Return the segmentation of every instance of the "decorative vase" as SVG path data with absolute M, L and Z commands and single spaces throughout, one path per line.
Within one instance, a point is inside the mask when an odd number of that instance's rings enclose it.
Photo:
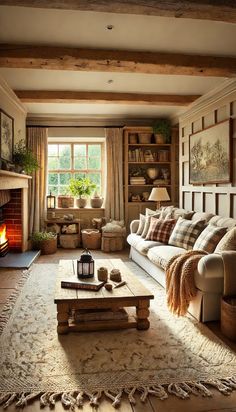
M 157 178 L 159 172 L 157 168 L 148 168 L 146 171 L 147 174 L 149 178 L 153 180 Z
M 139 143 L 142 144 L 150 144 L 151 142 L 152 133 L 138 133 Z
M 85 208 L 85 207 L 87 203 L 87 199 L 85 198 L 77 198 L 76 201 L 76 206 L 79 208 Z
M 90 203 L 92 208 L 101 208 L 102 204 L 104 199 L 99 197 L 95 197 L 90 199 Z

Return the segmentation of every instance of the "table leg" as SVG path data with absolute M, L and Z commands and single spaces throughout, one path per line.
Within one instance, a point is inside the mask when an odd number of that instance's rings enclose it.
M 140 330 L 146 330 L 149 328 L 150 324 L 148 317 L 150 313 L 148 308 L 149 308 L 150 303 L 149 300 L 140 300 L 137 307 L 136 308 L 136 312 L 137 318 L 136 316 L 137 324 L 137 329 Z
M 68 324 L 69 318 L 69 306 L 65 304 L 57 304 L 57 319 L 58 323 L 57 328 L 57 333 L 60 334 L 65 334 L 69 332 L 69 322 Z

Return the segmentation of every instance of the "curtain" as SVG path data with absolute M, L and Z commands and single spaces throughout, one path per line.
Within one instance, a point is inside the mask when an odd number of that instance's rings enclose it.
M 29 185 L 28 197 L 29 201 L 29 234 L 30 236 L 33 232 L 42 230 L 44 226 L 44 220 L 46 213 L 46 197 L 47 175 L 47 146 L 48 129 L 40 127 L 27 127 L 27 143 L 28 147 L 36 157 L 38 161 L 40 168 L 32 173 L 32 180 L 30 180 Z
M 123 138 L 123 133 L 122 129 L 118 128 L 105 128 L 106 142 L 107 164 L 106 193 L 105 208 L 105 216 L 109 219 L 120 220 L 124 220 L 124 211 L 123 188 L 123 144 L 122 146 Z

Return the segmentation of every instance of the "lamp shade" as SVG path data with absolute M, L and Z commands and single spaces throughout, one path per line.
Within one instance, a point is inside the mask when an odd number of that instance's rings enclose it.
M 160 202 L 163 201 L 169 201 L 170 199 L 169 195 L 166 188 L 162 187 L 154 187 L 151 192 L 148 200 Z

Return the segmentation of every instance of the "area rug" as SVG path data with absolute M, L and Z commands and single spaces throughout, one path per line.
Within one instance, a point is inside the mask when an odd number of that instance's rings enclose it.
M 30 273 L 24 273 L 17 294 L 11 297 L 1 317 L 2 329 L 0 340 L 0 403 L 6 406 L 14 402 L 17 406 L 24 406 L 30 401 L 39 400 L 42 405 L 53 405 L 58 399 L 66 406 L 82 405 L 85 399 L 89 398 L 91 405 L 97 405 L 102 394 L 110 398 L 113 406 L 117 406 L 125 393 L 131 403 L 135 403 L 135 396 L 139 395 L 144 402 L 150 392 L 162 400 L 173 394 L 184 399 L 192 395 L 211 396 L 211 386 L 228 395 L 236 386 L 236 355 L 202 324 L 186 317 L 177 318 L 168 311 L 165 301 L 165 291 L 150 277 L 133 263 L 128 263 L 130 268 L 152 292 L 156 296 L 151 304 L 150 329 L 146 331 L 138 331 L 134 329 L 118 331 L 79 333 L 58 336 L 56 332 L 56 307 L 53 300 L 55 278 L 57 264 L 34 264 Z

